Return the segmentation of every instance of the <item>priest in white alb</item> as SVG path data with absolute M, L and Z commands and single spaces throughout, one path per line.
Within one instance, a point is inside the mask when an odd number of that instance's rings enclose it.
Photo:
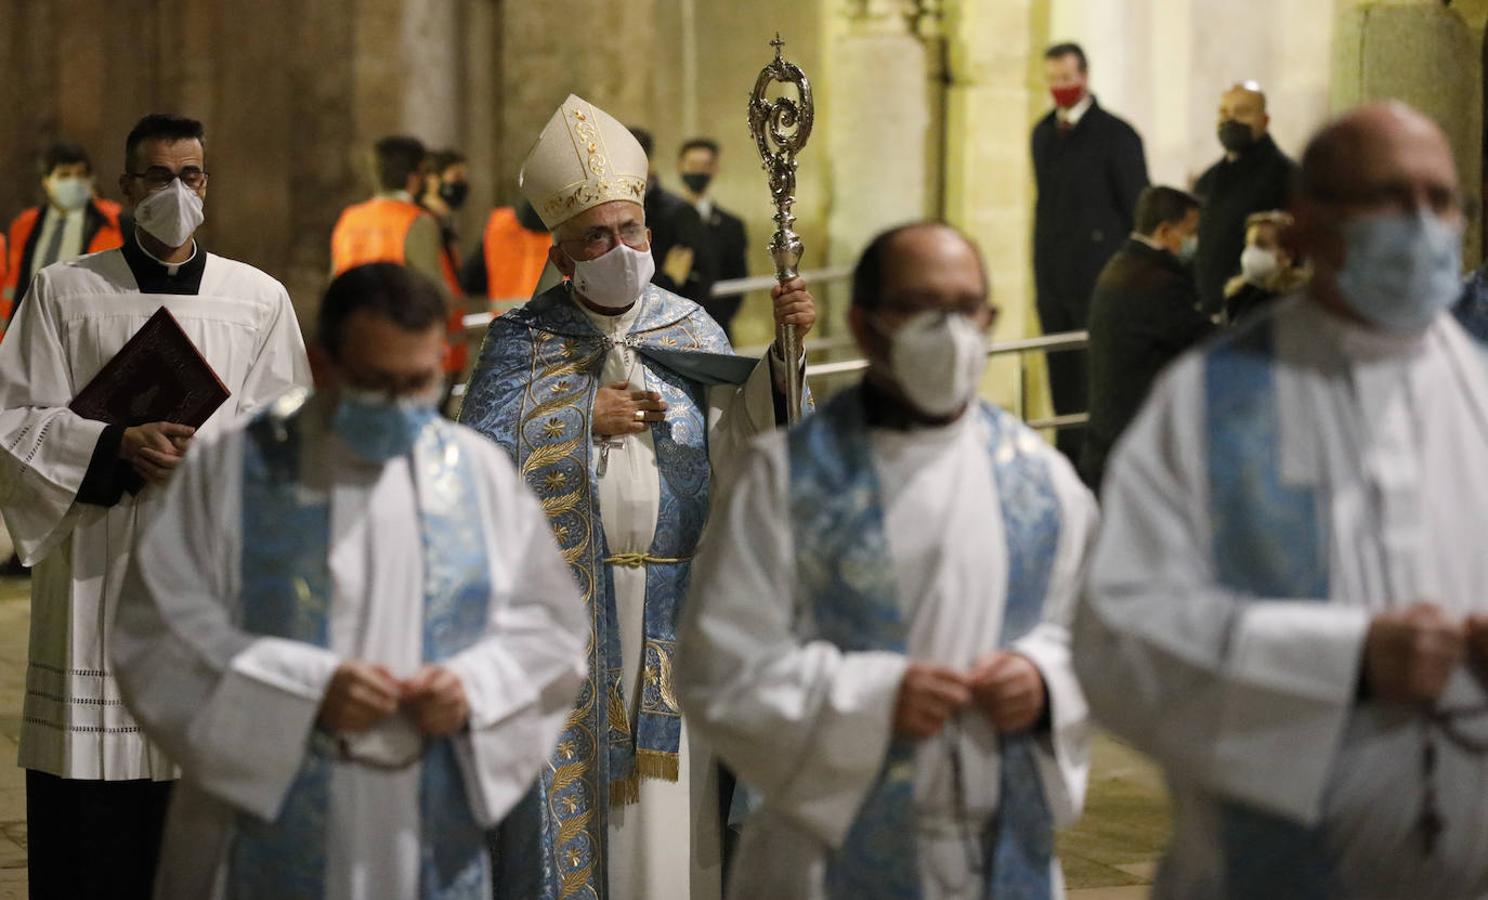
M 1060 897 L 1064 886 L 1053 848 L 1054 830 L 1079 815 L 1087 776 L 1086 705 L 1071 667 L 1067 631 L 1096 517 L 1094 500 L 1064 458 L 1014 417 L 976 397 L 986 359 L 985 335 L 995 316 L 979 254 L 964 236 L 942 223 L 919 223 L 889 231 L 870 244 L 854 273 L 849 325 L 870 366 L 867 376 L 794 429 L 760 438 L 707 530 L 679 637 L 678 690 L 690 722 L 756 796 L 732 870 L 730 896 L 740 898 L 963 898 L 967 900 Z
M 331 284 L 321 305 L 314 359 L 317 393 L 289 393 L 243 425 L 192 451 L 163 500 L 163 513 L 143 530 L 111 647 L 125 699 L 146 731 L 181 764 L 155 890 L 156 898 L 321 898 L 341 900 L 489 900 L 491 884 L 485 833 L 526 793 L 567 717 L 584 672 L 585 612 L 538 503 L 495 443 L 439 418 L 446 307 L 438 287 L 415 271 L 393 263 L 351 268 Z
M 114 618 L 136 530 L 160 515 L 160 489 L 193 443 L 309 379 L 305 348 L 284 286 L 257 269 L 210 253 L 193 238 L 203 219 L 208 176 L 202 125 L 191 119 L 156 114 L 142 119 L 129 134 L 120 185 L 135 224 L 123 247 L 48 266 L 36 275 L 0 349 L 0 509 L 23 563 L 33 566 L 31 630 L 19 760 L 27 771 L 29 872 L 33 897 L 145 896 L 149 887 L 174 765 L 145 738 L 121 702 L 108 654 Z M 67 406 L 162 305 L 170 312 L 231 395 L 197 431 L 181 423 L 155 422 L 125 427 L 81 418 Z M 83 846 L 101 854 L 80 865 L 77 854 Z
M 1296 242 L 1316 272 L 1308 289 L 1237 332 L 1175 362 L 1118 448 L 1105 483 L 1105 517 L 1075 633 L 1075 661 L 1096 718 L 1161 764 L 1175 797 L 1175 833 L 1154 892 L 1159 898 L 1480 898 L 1488 895 L 1488 563 L 1482 540 L 1488 532 L 1488 353 L 1448 312 L 1459 295 L 1464 206 L 1449 145 L 1437 124 L 1404 105 L 1362 106 L 1323 129 L 1305 152 L 1296 206 Z
M 498 896 L 508 899 L 590 893 L 615 900 L 709 900 L 721 890 L 721 830 L 716 769 L 703 754 L 694 755 L 676 700 L 674 623 L 687 589 L 693 551 L 708 513 L 710 489 L 752 435 L 773 428 L 784 415 L 784 362 L 775 351 L 758 360 L 735 356 L 723 331 L 698 304 L 649 284 L 654 268 L 643 205 L 648 163 L 633 135 L 610 115 L 572 95 L 552 117 L 521 167 L 520 186 L 554 236 L 549 261 L 566 279 L 490 325 L 460 419 L 503 445 L 541 499 L 591 614 L 590 681 L 534 795 L 505 822 L 497 844 Z M 814 302 L 799 279 L 773 290 L 775 321 L 793 323 L 804 336 L 815 320 Z

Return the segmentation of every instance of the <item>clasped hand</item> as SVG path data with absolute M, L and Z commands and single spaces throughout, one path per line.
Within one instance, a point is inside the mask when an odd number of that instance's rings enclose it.
M 1452 674 L 1466 657 L 1488 669 L 1488 616 L 1476 615 L 1454 620 L 1440 607 L 1428 602 L 1418 602 L 1405 608 L 1380 613 L 1371 620 L 1365 640 L 1362 681 L 1370 696 L 1381 701 L 1404 703 L 1433 703 L 1441 697 Z
M 126 428 L 120 441 L 119 458 L 130 463 L 134 470 L 150 484 L 163 485 L 182 461 L 196 430 L 190 426 L 167 422 L 155 422 Z
M 322 701 L 316 722 L 325 730 L 331 732 L 359 732 L 368 730 L 400 709 L 407 712 L 424 736 L 435 738 L 451 735 L 463 728 L 469 717 L 468 703 L 460 678 L 446 668 L 437 665 L 425 666 L 406 679 L 399 680 L 383 665 L 349 660 L 341 663 L 333 674 Z
M 894 730 L 902 736 L 922 740 L 937 736 L 949 719 L 969 705 L 979 710 L 998 731 L 1015 734 L 1032 728 L 1043 714 L 1046 703 L 1045 685 L 1037 667 L 1027 657 L 1015 652 L 998 651 L 984 655 L 968 672 L 929 663 L 910 662 L 901 682 L 894 717 Z

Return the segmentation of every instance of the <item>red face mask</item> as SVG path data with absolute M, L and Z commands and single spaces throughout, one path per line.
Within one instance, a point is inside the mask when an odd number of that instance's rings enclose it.
M 1050 89 L 1055 104 L 1062 109 L 1069 109 L 1078 104 L 1085 94 L 1084 86 L 1078 86 L 1054 87 Z

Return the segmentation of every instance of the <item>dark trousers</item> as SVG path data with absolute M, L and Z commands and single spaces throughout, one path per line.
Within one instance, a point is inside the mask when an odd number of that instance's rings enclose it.
M 1056 415 L 1089 412 L 1088 352 L 1084 349 L 1051 351 L 1045 354 L 1052 404 Z M 1043 334 L 1052 334 L 1083 330 L 1088 326 L 1085 304 L 1075 305 L 1040 296 L 1037 303 Z M 1085 432 L 1083 427 L 1060 429 L 1056 435 L 1056 446 L 1078 469 Z
M 34 770 L 26 770 L 26 789 L 29 895 L 32 900 L 149 900 L 162 841 L 166 812 L 173 783 L 145 780 L 113 781 L 65 779 Z

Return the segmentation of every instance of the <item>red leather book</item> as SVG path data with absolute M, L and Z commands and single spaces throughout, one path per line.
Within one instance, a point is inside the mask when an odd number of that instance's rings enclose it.
M 156 422 L 173 422 L 199 428 L 232 394 L 167 309 L 162 305 L 69 404 L 71 410 L 84 418 L 127 427 Z

